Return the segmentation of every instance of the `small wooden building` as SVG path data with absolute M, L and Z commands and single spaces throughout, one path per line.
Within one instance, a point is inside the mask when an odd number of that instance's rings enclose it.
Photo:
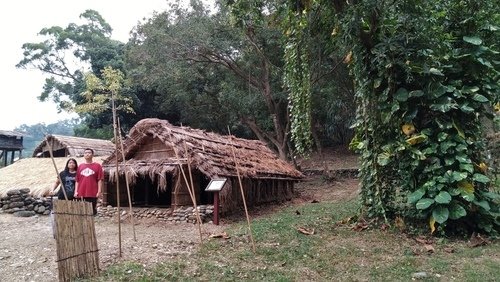
M 261 141 L 236 138 L 232 136 L 226 136 L 187 127 L 177 127 L 164 120 L 156 119 L 143 119 L 133 127 L 124 142 L 124 150 L 125 162 L 122 161 L 122 154 L 112 155 L 102 162 L 107 179 L 103 194 L 104 204 L 117 205 L 116 184 L 117 159 L 120 188 L 120 201 L 124 204 L 128 202 L 125 177 L 126 174 L 130 187 L 131 199 L 134 206 L 162 206 L 166 207 L 193 206 L 188 191 L 188 184 L 193 183 L 197 204 L 213 204 L 213 194 L 204 190 L 212 179 L 227 178 L 225 186 L 220 192 L 219 204 L 222 214 L 243 207 L 238 177 L 240 174 L 248 206 L 259 204 L 289 200 L 293 197 L 294 183 L 302 179 L 303 175 L 291 165 L 280 159 Z
M 115 149 L 115 144 L 108 140 L 95 139 L 60 135 L 48 135 L 35 149 L 32 156 L 34 157 L 45 158 L 50 157 L 49 146 L 47 145 L 51 144 L 54 157 L 79 157 L 83 156 L 84 150 L 91 147 L 94 151 L 94 156 L 109 156 Z
M 0 130 L 0 160 L 3 166 L 6 166 L 13 163 L 15 158 L 15 153 L 18 152 L 20 157 L 22 156 L 23 144 L 23 134 L 13 131 Z M 10 153 L 10 161 L 8 154 Z

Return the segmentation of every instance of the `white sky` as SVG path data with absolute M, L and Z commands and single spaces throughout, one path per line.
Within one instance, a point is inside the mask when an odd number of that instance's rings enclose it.
M 22 44 L 29 42 L 39 42 L 44 39 L 36 35 L 43 27 L 60 26 L 64 28 L 70 23 L 81 23 L 79 15 L 87 9 L 97 10 L 113 29 L 112 38 L 124 42 L 128 41 L 129 31 L 140 21 L 151 16 L 155 10 L 159 12 L 166 10 L 168 6 L 167 0 L 144 0 L 140 1 L 108 0 L 18 0 L 16 1 L 2 1 L 0 5 L 0 25 L 2 29 L 2 41 L 0 45 L 0 76 L 1 80 L 0 105 L 0 130 L 11 130 L 23 124 L 31 125 L 39 123 L 49 124 L 72 117 L 65 113 L 58 113 L 56 106 L 51 102 L 40 102 L 37 98 L 41 93 L 45 78 L 39 70 L 16 69 L 15 65 L 22 59 Z

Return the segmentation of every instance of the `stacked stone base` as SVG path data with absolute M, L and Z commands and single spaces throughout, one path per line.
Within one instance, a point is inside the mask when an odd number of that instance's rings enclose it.
M 170 208 L 163 208 L 151 207 L 145 208 L 133 207 L 133 212 L 134 218 L 141 220 L 142 219 L 152 219 L 165 222 L 180 223 L 196 223 L 196 213 L 193 207 L 185 206 L 187 207 L 178 207 L 174 209 Z M 201 205 L 197 207 L 201 219 L 204 223 L 212 221 L 213 211 L 213 205 Z M 108 206 L 106 207 L 98 207 L 98 216 L 106 218 L 116 218 L 118 211 L 117 207 Z M 129 212 L 130 211 L 128 207 L 121 207 L 120 219 L 125 220 L 130 217 Z
M 0 198 L 0 213 L 5 213 L 14 214 L 15 216 L 26 217 L 37 215 L 49 215 L 51 207 L 52 202 L 51 198 L 33 198 L 30 194 L 30 189 L 26 188 L 27 189 L 14 189 L 8 191 L 6 196 Z
M 14 214 L 15 216 L 26 217 L 38 215 L 50 215 L 52 204 L 52 198 L 33 198 L 30 194 L 30 189 L 25 189 L 16 189 L 7 191 L 7 196 L 0 198 L 0 213 Z M 196 214 L 193 207 L 185 206 L 187 207 L 167 208 L 150 207 L 144 208 L 134 207 L 133 212 L 134 218 L 141 219 L 154 219 L 160 221 L 176 223 L 196 223 Z M 211 222 L 213 217 L 213 205 L 201 205 L 197 206 L 202 222 Z M 108 207 L 98 206 L 98 216 L 105 218 L 116 218 L 118 211 L 117 207 L 107 206 Z M 129 218 L 129 207 L 122 207 L 120 214 L 122 220 Z

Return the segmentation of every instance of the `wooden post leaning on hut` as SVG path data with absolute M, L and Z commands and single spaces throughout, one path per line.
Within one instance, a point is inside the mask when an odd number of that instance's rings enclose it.
M 60 175 L 59 171 L 55 162 L 53 154 L 53 147 L 52 145 L 53 139 L 52 137 L 52 142 L 49 143 L 48 136 L 46 135 L 45 139 L 48 147 L 50 156 L 55 170 L 61 186 L 65 200 L 68 200 L 67 194 L 65 190 L 64 183 L 61 178 Z
M 249 234 L 251 241 L 254 254 L 256 250 L 252 232 L 251 223 L 247 207 L 245 195 L 242 183 L 239 169 L 239 165 L 237 160 L 233 142 L 232 141 L 232 136 L 230 135 L 231 144 L 230 144 L 237 174 L 238 179 L 242 198 L 246 215 Z M 230 134 L 230 131 L 228 126 L 228 133 Z
M 196 199 L 194 195 L 193 195 L 183 168 L 182 163 L 178 160 L 180 160 L 176 149 L 174 149 L 174 151 L 176 158 L 179 162 L 179 165 L 181 172 L 182 175 L 188 188 L 188 191 L 192 201 L 194 209 L 195 209 L 197 217 L 197 223 L 199 231 L 200 240 L 200 244 L 204 243 L 203 242 L 201 226 L 201 221 L 199 217 L 198 210 L 197 212 Z
M 125 179 L 127 191 L 129 206 L 129 213 L 131 221 L 133 231 L 133 235 L 134 241 L 137 241 L 135 228 L 134 217 L 131 198 L 130 187 L 127 174 L 127 169 L 125 157 L 124 152 L 124 148 L 123 143 L 120 132 L 121 132 L 120 121 L 117 117 L 118 136 L 123 165 Z
M 191 197 L 193 202 L 193 206 L 195 211 L 195 215 L 197 219 L 200 235 L 200 239 L 202 239 L 201 236 L 202 232 L 201 227 L 201 223 L 202 225 L 201 219 L 198 208 L 197 209 L 196 196 L 194 186 L 192 173 L 191 168 L 191 161 L 190 156 L 187 150 L 187 145 L 185 141 L 186 140 L 183 141 L 184 145 L 184 150 L 187 156 L 188 172 L 190 177 L 190 181 Z

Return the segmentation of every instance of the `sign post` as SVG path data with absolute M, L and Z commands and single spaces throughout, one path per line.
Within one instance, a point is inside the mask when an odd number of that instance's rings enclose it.
M 221 191 L 225 184 L 227 180 L 226 178 L 223 178 L 219 179 L 212 179 L 205 190 L 205 191 L 209 192 L 213 192 L 214 196 L 214 209 L 213 222 L 215 225 L 219 225 L 219 192 Z

